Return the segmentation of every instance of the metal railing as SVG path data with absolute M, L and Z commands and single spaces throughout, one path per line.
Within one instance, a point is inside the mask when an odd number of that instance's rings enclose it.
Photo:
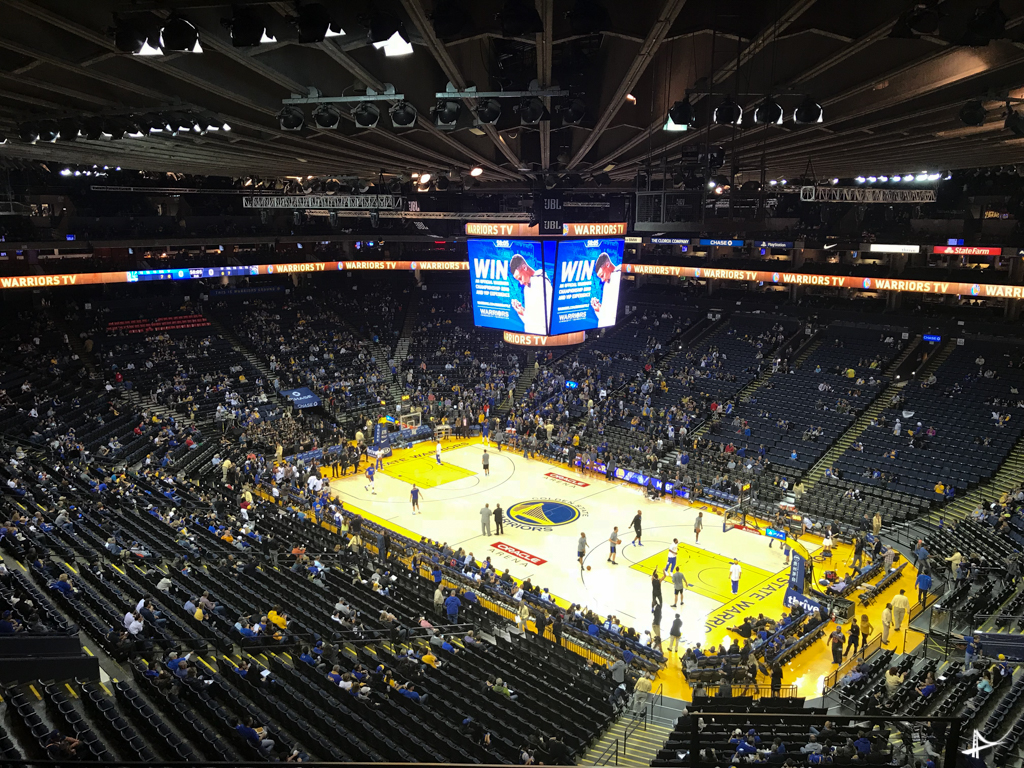
M 593 766 L 606 766 L 612 764 L 618 767 L 619 755 L 619 740 L 617 737 L 593 762 Z
M 851 669 L 881 648 L 881 634 L 877 634 L 866 643 L 854 654 L 836 669 L 826 675 L 823 681 L 822 695 L 827 695 Z
M 624 727 L 622 742 L 622 753 L 624 757 L 627 752 L 628 739 L 642 726 L 646 732 L 647 728 L 648 714 L 648 709 L 646 706 L 642 711 L 633 713 L 631 717 L 632 722 L 628 722 Z

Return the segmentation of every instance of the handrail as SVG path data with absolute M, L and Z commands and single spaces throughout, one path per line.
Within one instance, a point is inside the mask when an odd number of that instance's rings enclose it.
M 593 765 L 596 766 L 605 766 L 609 764 L 606 758 L 609 757 L 609 753 L 612 752 L 611 758 L 614 759 L 614 765 L 618 766 L 619 750 L 619 739 L 615 738 L 613 742 L 595 759 Z
M 633 713 L 631 717 L 632 723 L 627 723 L 624 728 L 622 743 L 623 741 L 622 752 L 625 757 L 627 750 L 628 738 L 643 724 L 644 730 L 647 730 L 648 709 L 646 706 L 642 712 L 637 713 Z
M 654 693 L 652 699 L 657 701 L 656 702 L 659 706 L 663 706 L 664 695 L 663 691 L 664 687 L 664 683 L 661 683 L 658 688 Z

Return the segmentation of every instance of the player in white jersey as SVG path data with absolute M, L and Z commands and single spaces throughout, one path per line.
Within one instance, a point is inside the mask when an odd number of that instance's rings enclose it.
M 436 443 L 435 451 L 436 461 L 438 465 L 442 464 L 441 458 L 442 448 L 443 447 L 439 439 Z
M 551 282 L 543 272 L 537 273 L 520 254 L 515 254 L 510 262 L 510 269 L 515 279 L 523 288 L 523 302 L 513 299 L 512 306 L 524 324 L 524 332 L 533 334 L 546 335 L 548 331 L 548 319 L 553 296 Z
M 598 327 L 610 327 L 615 325 L 621 274 L 614 265 L 606 252 L 602 252 L 595 263 L 595 272 L 602 288 L 602 296 L 599 298 L 595 296 L 591 300 L 591 306 L 596 314 L 598 321 Z

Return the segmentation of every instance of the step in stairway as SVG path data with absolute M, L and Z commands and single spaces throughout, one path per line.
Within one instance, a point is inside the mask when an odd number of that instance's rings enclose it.
M 989 481 L 981 484 L 955 500 L 941 510 L 928 515 L 927 522 L 937 524 L 941 517 L 947 526 L 966 518 L 983 502 L 996 501 L 1005 493 L 1019 486 L 1024 473 L 1024 435 L 1013 447 L 996 473 Z
M 904 383 L 894 383 L 887 387 L 874 401 L 854 422 L 850 427 L 807 473 L 802 481 L 806 491 L 811 489 L 824 475 L 826 470 L 861 436 L 879 414 L 888 407 L 892 397 L 900 392 Z M 952 352 L 953 346 L 948 343 L 929 359 L 918 373 L 918 379 L 927 377 L 938 368 Z M 889 370 L 895 370 L 891 366 Z
M 647 768 L 665 743 L 672 731 L 674 724 L 662 718 L 657 718 L 658 722 L 642 722 L 635 728 L 637 722 L 631 712 L 627 710 L 612 724 L 606 732 L 586 753 L 577 764 L 584 766 L 626 766 L 630 768 Z M 628 730 L 629 736 L 623 738 Z

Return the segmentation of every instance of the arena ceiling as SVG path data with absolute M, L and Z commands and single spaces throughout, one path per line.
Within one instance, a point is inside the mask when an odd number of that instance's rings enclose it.
M 182 0 L 0 0 L 0 130 L 8 139 L 0 155 L 63 164 L 122 166 L 146 170 L 229 176 L 358 176 L 483 168 L 479 181 L 491 186 L 525 187 L 548 174 L 578 174 L 583 184 L 602 171 L 623 184 L 648 163 L 670 165 L 706 145 L 723 145 L 728 166 L 747 178 L 803 175 L 810 161 L 818 178 L 1013 164 L 1024 158 L 1024 130 L 1005 128 L 1006 98 L 1024 97 L 1024 0 L 948 0 L 917 3 L 895 0 L 319 0 L 338 35 L 302 44 L 294 18 L 307 13 L 303 35 L 318 21 L 313 2 Z M 383 101 L 378 127 L 359 130 L 352 121 L 352 103 L 341 104 L 338 129 L 316 127 L 306 106 L 302 131 L 284 131 L 278 122 L 283 100 L 295 95 L 354 96 L 391 84 L 419 114 L 414 128 L 395 129 Z M 26 142 L 18 136 L 26 122 L 97 117 L 116 121 L 171 113 L 231 126 L 230 130 L 130 137 Z M 474 85 L 481 91 L 525 90 L 532 80 L 570 92 L 568 96 L 542 100 L 552 119 L 523 126 L 519 99 L 503 99 L 496 124 L 475 124 L 475 100 L 465 99 L 454 131 L 434 125 L 435 92 Z M 142 56 L 124 52 L 124 38 L 141 29 L 158 46 L 161 27 L 177 17 L 196 27 L 202 52 Z M 254 12 L 275 42 L 235 48 L 227 22 L 239 9 Z M 669 107 L 685 99 L 694 107 L 695 125 L 686 132 L 663 131 Z M 711 110 L 728 96 L 745 108 L 741 125 L 708 125 Z M 754 107 L 772 94 L 786 114 L 780 125 L 754 125 Z M 370 39 L 395 30 L 413 46 L 409 55 L 389 56 Z M 823 123 L 796 125 L 792 111 L 809 95 L 823 107 Z M 981 99 L 986 110 L 968 126 L 957 117 L 966 101 Z M 578 98 L 584 112 L 569 108 Z

